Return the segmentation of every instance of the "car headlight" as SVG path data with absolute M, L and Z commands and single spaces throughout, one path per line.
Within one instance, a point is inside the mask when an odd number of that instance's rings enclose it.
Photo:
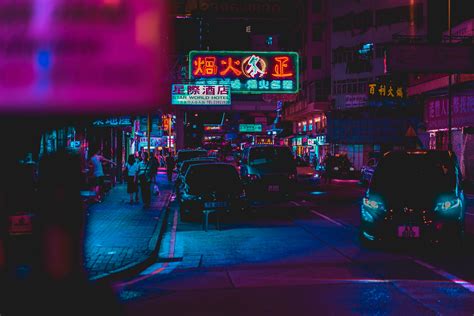
M 439 202 L 436 204 L 435 211 L 447 211 L 460 207 L 462 203 L 460 199 L 458 198 L 454 198 L 456 199 L 451 199 Z
M 350 171 L 354 171 L 354 168 L 352 167 L 349 168 Z
M 369 209 L 377 211 L 381 211 L 385 210 L 385 207 L 383 203 L 379 201 L 376 201 L 372 199 L 364 197 L 362 201 L 364 206 L 368 208 Z
M 333 170 L 338 171 L 339 169 L 339 167 L 334 167 Z

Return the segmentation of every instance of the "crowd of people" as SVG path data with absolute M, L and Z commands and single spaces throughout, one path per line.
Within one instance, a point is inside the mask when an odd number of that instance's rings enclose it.
M 148 152 L 144 151 L 129 155 L 127 160 L 123 166 L 123 174 L 127 184 L 127 192 L 130 204 L 139 203 L 139 190 L 144 209 L 150 207 L 152 193 L 160 195 L 159 185 L 157 179 L 157 175 L 158 169 L 166 167 L 168 180 L 171 181 L 175 162 L 174 157 L 172 153 L 167 153 L 166 157 L 156 149 L 150 156 Z M 117 166 L 115 162 L 103 156 L 100 150 L 95 150 L 89 161 L 89 167 L 91 168 L 92 180 L 90 183 L 95 194 L 97 203 L 101 201 L 105 192 L 104 183 L 104 172 L 103 163 L 109 163 L 113 166 Z

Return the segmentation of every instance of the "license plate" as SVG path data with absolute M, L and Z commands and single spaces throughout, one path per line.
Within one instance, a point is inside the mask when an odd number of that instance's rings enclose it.
M 271 192 L 278 192 L 279 190 L 279 185 L 269 185 L 268 187 L 268 191 Z
M 398 229 L 398 237 L 405 238 L 419 238 L 420 236 L 420 228 L 417 226 L 403 225 L 405 226 L 399 226 Z
M 220 208 L 225 207 L 227 206 L 227 202 L 205 202 L 204 205 L 205 208 Z

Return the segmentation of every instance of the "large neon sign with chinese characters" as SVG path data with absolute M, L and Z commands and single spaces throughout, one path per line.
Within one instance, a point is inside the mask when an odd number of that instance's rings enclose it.
M 196 84 L 209 85 L 229 85 L 231 88 L 231 93 L 244 94 L 263 94 L 286 93 L 297 93 L 299 89 L 299 61 L 297 52 L 256 52 L 234 51 L 191 51 L 189 54 L 189 79 L 194 80 Z

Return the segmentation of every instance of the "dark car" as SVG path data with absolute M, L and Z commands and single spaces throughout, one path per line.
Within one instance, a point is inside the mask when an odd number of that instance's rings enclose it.
M 206 164 L 213 163 L 217 162 L 217 159 L 212 157 L 198 157 L 200 158 L 196 158 L 189 160 L 187 160 L 182 163 L 180 168 L 179 168 L 175 182 L 175 191 L 178 198 L 181 193 L 183 185 L 183 181 L 186 174 L 188 170 L 192 165 L 205 163 Z
M 204 163 L 190 166 L 183 180 L 183 188 L 182 193 L 179 198 L 181 218 L 185 220 L 197 215 L 201 215 L 203 210 L 214 210 L 228 213 L 242 211 L 245 206 L 245 199 L 243 187 L 239 176 L 234 166 L 223 163 Z
M 207 150 L 200 150 L 202 149 L 195 150 L 191 150 L 185 149 L 187 150 L 179 150 L 177 154 L 176 163 L 177 170 L 179 170 L 181 166 L 182 163 L 187 160 L 200 157 L 205 157 L 209 156 Z
M 368 160 L 367 164 L 362 167 L 360 173 L 361 173 L 360 178 L 360 182 L 365 185 L 369 184 L 373 175 L 378 164 L 378 159 L 376 158 L 372 158 Z
M 284 146 L 274 146 L 256 145 L 244 149 L 242 156 L 240 167 L 240 174 L 245 187 L 246 192 L 249 199 L 254 199 L 274 197 L 282 197 L 290 195 L 294 192 L 297 179 L 297 174 L 296 163 L 289 148 Z
M 372 244 L 376 241 L 406 239 L 413 240 L 420 239 L 437 242 L 461 240 L 464 232 L 465 201 L 461 183 L 461 176 L 455 153 L 447 151 L 397 151 L 386 153 L 380 161 L 361 205 L 361 224 L 360 229 L 362 241 L 366 244 Z
M 345 154 L 337 154 L 335 155 L 326 157 L 323 162 L 322 171 L 323 177 L 326 177 L 338 179 L 358 179 L 358 173 L 355 169 L 353 165 Z

